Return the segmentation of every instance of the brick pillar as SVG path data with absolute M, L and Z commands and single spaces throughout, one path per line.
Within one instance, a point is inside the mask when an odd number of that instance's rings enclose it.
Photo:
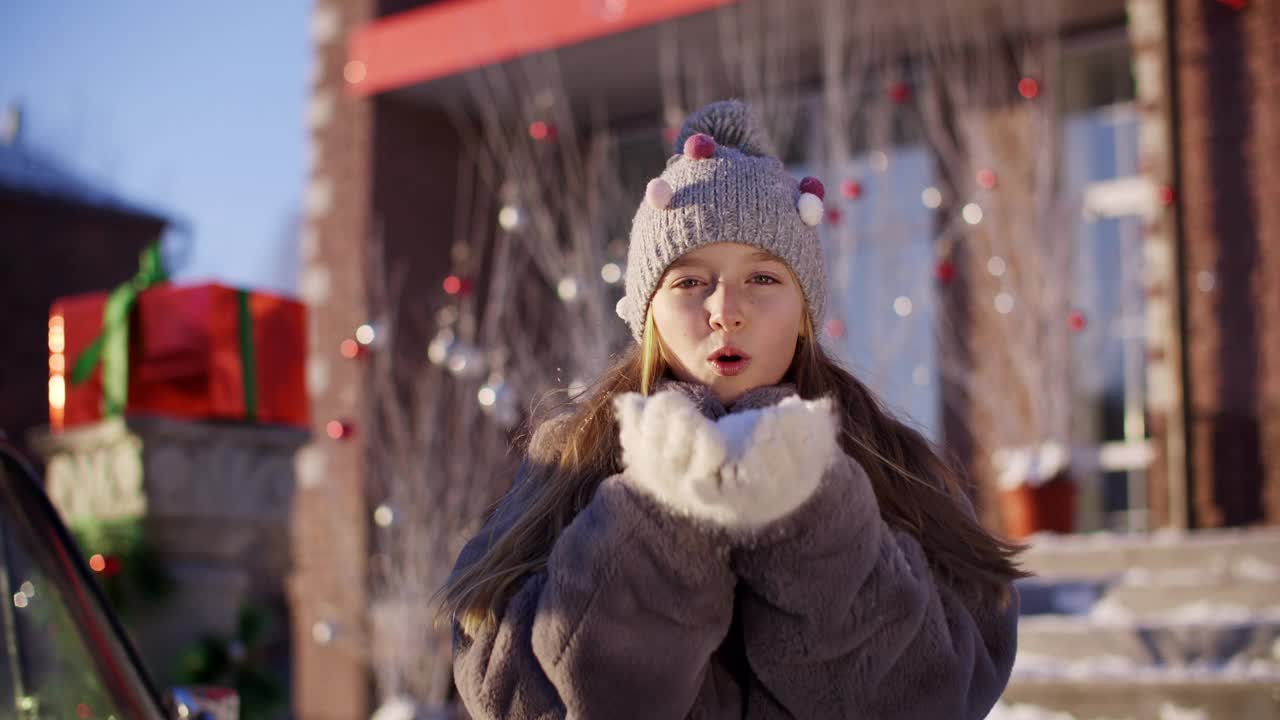
M 288 585 L 293 619 L 294 674 L 293 693 L 295 716 L 301 720 L 351 720 L 368 717 L 371 707 L 365 610 L 368 515 L 364 495 L 365 439 L 359 431 L 363 421 L 363 367 L 339 354 L 340 344 L 368 319 L 365 273 L 366 241 L 370 234 L 369 200 L 371 187 L 372 103 L 348 92 L 348 84 L 363 77 L 363 66 L 347 63 L 346 37 L 376 15 L 375 0 L 317 0 L 312 18 L 313 84 L 308 116 L 311 133 L 310 177 L 301 239 L 301 293 L 310 310 L 308 381 L 313 409 L 315 441 L 300 452 L 297 459 L 298 483 L 292 526 L 294 569 Z M 327 436 L 327 424 L 334 420 L 355 422 L 355 435 L 335 440 Z
M 1242 12 L 1213 1 L 1175 0 L 1178 145 L 1181 167 L 1178 193 L 1186 248 L 1187 322 L 1190 434 L 1195 525 L 1206 527 L 1254 523 L 1262 519 L 1262 481 L 1264 473 L 1259 428 L 1265 409 L 1278 396 L 1262 397 L 1265 388 L 1275 393 L 1276 380 L 1263 381 L 1267 367 L 1276 368 L 1277 357 L 1264 355 L 1268 337 L 1280 332 L 1263 324 L 1275 318 L 1266 309 L 1267 285 L 1278 281 L 1263 261 L 1276 265 L 1274 249 L 1262 250 L 1267 221 L 1274 223 L 1274 190 L 1258 183 L 1267 172 L 1275 177 L 1275 148 L 1274 109 L 1262 109 L 1276 98 L 1261 91 L 1276 85 L 1263 54 L 1275 58 L 1275 2 L 1250 2 Z M 1274 229 L 1265 238 L 1276 242 Z M 1265 425 L 1274 434 L 1275 420 Z M 1269 141 L 1273 155 L 1264 155 Z
M 1263 518 L 1268 525 L 1280 525 L 1280 204 L 1275 197 L 1280 185 L 1280 1 L 1262 0 L 1250 4 L 1240 19 L 1245 46 L 1245 64 L 1249 77 L 1249 114 L 1253 122 L 1247 145 L 1250 159 L 1249 188 L 1255 200 L 1259 257 L 1256 301 L 1259 313 L 1260 379 L 1259 407 L 1260 440 L 1263 456 Z

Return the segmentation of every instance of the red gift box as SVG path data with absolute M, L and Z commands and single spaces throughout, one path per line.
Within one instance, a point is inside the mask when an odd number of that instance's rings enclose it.
M 71 381 L 72 369 L 76 360 L 101 333 L 108 293 L 92 293 L 58 299 L 52 306 L 50 312 L 50 424 L 53 429 L 86 424 L 102 419 L 103 411 L 103 383 L 101 366 L 95 367 L 86 382 L 76 384 Z M 130 333 L 131 340 L 136 336 Z M 130 353 L 131 362 L 134 355 Z
M 300 426 L 309 425 L 309 403 L 305 385 L 306 329 L 305 306 L 293 300 L 258 292 L 246 292 L 215 284 L 184 286 L 159 284 L 140 293 L 130 320 L 129 387 L 125 412 L 195 419 L 220 419 Z M 59 303 L 66 327 L 68 367 L 101 330 L 102 308 L 106 295 L 71 298 Z M 73 388 L 69 383 L 63 424 L 67 426 L 101 418 L 101 369 L 97 369 L 88 382 Z M 73 325 L 65 314 L 70 310 L 87 316 Z M 95 305 L 97 314 L 95 327 L 88 324 Z

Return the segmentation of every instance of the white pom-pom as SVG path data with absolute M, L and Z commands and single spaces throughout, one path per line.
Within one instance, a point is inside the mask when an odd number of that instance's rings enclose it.
M 646 202 L 656 209 L 661 210 L 666 209 L 672 199 L 674 192 L 670 184 L 665 180 L 661 178 L 657 178 L 650 180 L 646 187 L 645 196 Z
M 629 321 L 629 318 L 631 305 L 627 296 L 623 296 L 618 302 L 615 307 L 616 314 L 624 321 Z
M 822 222 L 824 215 L 824 207 L 822 199 L 811 193 L 803 193 L 798 202 L 798 209 L 801 217 L 804 223 L 810 226 L 817 226 Z

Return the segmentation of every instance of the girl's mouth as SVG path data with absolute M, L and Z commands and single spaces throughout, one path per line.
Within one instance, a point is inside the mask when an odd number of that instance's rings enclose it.
M 744 352 L 729 345 L 711 354 L 707 359 L 718 375 L 729 377 L 737 375 L 744 371 L 752 358 Z

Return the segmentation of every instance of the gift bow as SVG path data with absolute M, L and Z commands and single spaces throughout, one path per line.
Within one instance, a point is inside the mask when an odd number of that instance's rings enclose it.
M 103 416 L 111 416 L 123 413 L 128 394 L 128 379 L 129 323 L 131 312 L 141 292 L 168 279 L 164 267 L 159 243 L 154 243 L 142 251 L 137 272 L 133 278 L 114 289 L 109 295 L 105 305 L 102 330 L 87 348 L 77 358 L 71 373 L 71 383 L 77 385 L 88 380 L 97 366 L 102 364 L 103 392 Z

